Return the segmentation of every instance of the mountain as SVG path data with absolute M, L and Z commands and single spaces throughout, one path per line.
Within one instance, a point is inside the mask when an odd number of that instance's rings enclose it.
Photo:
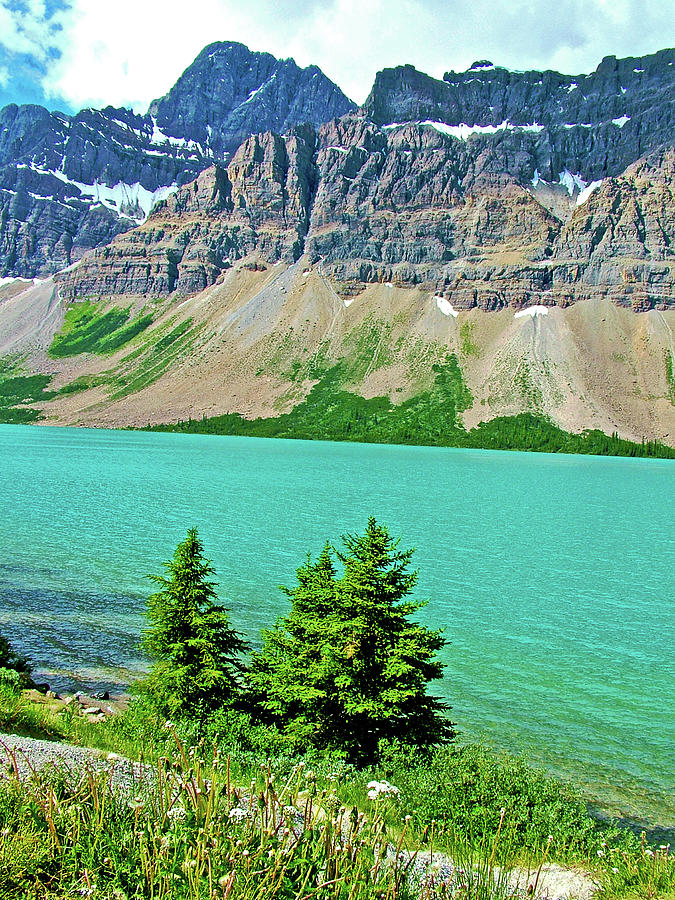
M 227 414 L 276 417 L 293 409 L 340 418 L 361 421 L 370 402 L 384 419 L 391 404 L 426 416 L 429 429 L 460 421 L 467 425 L 526 412 L 549 418 L 567 431 L 591 428 L 675 444 L 675 356 L 674 51 L 637 60 L 604 60 L 593 75 L 573 77 L 547 73 L 510 73 L 484 62 L 439 81 L 407 67 L 380 72 L 365 106 L 318 125 L 306 123 L 250 135 L 225 159 L 217 159 L 156 203 L 146 219 L 43 284 L 0 287 L 0 354 L 22 355 L 30 371 L 53 382 L 38 406 L 54 422 L 125 425 Z M 175 98 L 153 104 L 154 129 L 191 121 L 190 85 L 181 83 Z M 166 120 L 156 119 L 166 101 Z
M 156 120 L 158 127 L 169 135 L 192 140 L 210 149 L 216 158 L 222 159 L 233 153 L 250 134 L 269 130 L 282 133 L 299 124 L 308 123 L 317 125 L 353 110 L 355 105 L 315 65 L 301 70 L 292 59 L 280 60 L 267 53 L 253 53 L 241 43 L 213 43 L 203 50 L 167 95 L 150 104 L 148 115 Z
M 646 57 L 617 60 L 614 56 L 605 57 L 593 74 L 571 76 L 552 71 L 514 72 L 480 60 L 464 73 L 447 72 L 441 82 L 407 66 L 380 71 L 362 112 L 379 125 L 427 121 L 465 128 L 457 134 L 497 128 L 506 136 L 528 128 L 538 137 L 531 142 L 535 166 L 544 180 L 557 180 L 561 171 L 577 173 L 587 182 L 619 174 L 625 167 L 658 146 L 673 142 L 675 131 L 675 53 L 671 48 Z
M 274 129 L 284 130 L 306 121 L 315 125 L 353 109 L 353 103 L 316 67 L 301 69 L 291 60 L 278 60 L 266 53 L 256 53 L 237 43 L 216 43 L 206 47 L 166 96 L 152 103 L 147 115 L 137 115 L 125 109 L 84 110 L 72 117 L 37 106 L 8 106 L 0 111 L 0 276 L 42 276 L 74 264 L 85 251 L 108 242 L 116 235 L 143 221 L 156 201 L 166 197 L 215 161 L 223 163 L 249 133 Z
M 440 127 L 416 124 L 379 127 L 363 116 L 349 115 L 315 129 L 304 125 L 283 137 L 270 133 L 253 136 L 242 144 L 227 167 L 215 165 L 156 207 L 144 224 L 84 258 L 79 266 L 60 280 L 62 297 L 72 300 L 109 295 L 160 295 L 178 291 L 187 296 L 213 284 L 238 260 L 253 256 L 264 264 L 293 263 L 303 256 L 339 285 L 340 294 L 358 294 L 364 283 L 387 282 L 420 287 L 446 298 L 457 309 L 561 304 L 603 295 L 635 309 L 664 308 L 674 303 L 675 210 L 672 201 L 675 154 L 673 146 L 654 150 L 618 175 L 587 184 L 579 174 L 564 169 L 556 183 L 537 176 L 538 135 L 524 128 L 460 139 Z

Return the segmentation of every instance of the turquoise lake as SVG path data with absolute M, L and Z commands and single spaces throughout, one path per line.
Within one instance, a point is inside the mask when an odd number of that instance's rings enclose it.
M 615 812 L 675 826 L 675 462 L 663 461 L 54 428 L 0 425 L 0 629 L 56 689 L 125 686 L 145 666 L 137 648 L 149 584 L 144 575 L 158 573 L 190 526 L 196 525 L 217 573 L 220 597 L 230 609 L 233 623 L 256 644 L 260 630 L 288 608 L 278 584 L 290 585 L 307 552 L 318 553 L 326 540 L 363 529 L 370 514 L 386 524 L 404 548 L 414 547 L 419 579 L 416 597 L 430 601 L 417 617 L 431 626 L 446 628 L 445 678 L 433 687 L 451 702 L 462 740 L 482 739 L 499 748 L 526 752 L 531 760 L 578 783 Z

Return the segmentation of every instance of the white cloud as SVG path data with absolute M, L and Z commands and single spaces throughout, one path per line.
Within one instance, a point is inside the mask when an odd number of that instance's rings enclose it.
M 636 56 L 675 44 L 674 0 L 558 0 L 554 7 L 549 0 L 395 0 L 249 0 L 245 5 L 237 0 L 153 0 L 69 0 L 67 10 L 49 19 L 44 13 L 44 0 L 25 0 L 27 13 L 23 19 L 8 11 L 7 0 L 0 0 L 0 44 L 32 47 L 36 57 L 45 60 L 46 48 L 57 43 L 64 53 L 45 75 L 42 87 L 51 98 L 63 97 L 76 107 L 87 105 L 130 105 L 143 112 L 151 100 L 165 93 L 205 45 L 216 40 L 235 40 L 282 57 L 293 56 L 300 65 L 317 64 L 357 102 L 364 101 L 378 69 L 408 63 L 439 78 L 448 69 L 464 70 L 476 59 L 487 58 L 512 68 L 554 68 L 574 74 L 593 70 L 604 55 Z
M 0 0 L 0 46 L 9 57 L 19 54 L 25 54 L 31 57 L 39 64 L 44 64 L 48 58 L 50 50 L 57 48 L 61 40 L 58 25 L 54 17 L 49 15 L 43 0 L 23 0 L 23 2 L 10 4 L 7 0 Z
M 10 78 L 10 74 L 8 69 L 4 66 L 0 66 L 0 87 L 6 87 L 9 82 Z

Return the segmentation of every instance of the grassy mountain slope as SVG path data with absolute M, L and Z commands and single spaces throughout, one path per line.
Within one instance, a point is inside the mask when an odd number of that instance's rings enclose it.
M 598 298 L 565 308 L 550 308 L 547 315 L 515 317 L 511 308 L 489 313 L 476 309 L 445 315 L 434 296 L 422 290 L 375 283 L 349 296 L 302 260 L 294 266 L 234 266 L 219 283 L 188 299 L 112 299 L 73 305 L 67 312 L 50 282 L 14 294 L 9 285 L 0 289 L 0 328 L 2 357 L 13 360 L 13 375 L 51 375 L 46 395 L 18 398 L 27 407 L 37 407 L 47 423 L 116 426 L 142 426 L 237 413 L 246 419 L 277 417 L 290 412 L 310 395 L 328 412 L 331 394 L 340 391 L 393 406 L 400 420 L 407 410 L 416 418 L 423 414 L 424 398 L 437 393 L 438 369 L 454 358 L 461 382 L 443 427 L 461 423 L 469 429 L 494 418 L 528 413 L 546 417 L 567 432 L 592 428 L 640 442 L 642 438 L 675 444 L 675 407 L 673 403 L 674 311 L 636 313 Z

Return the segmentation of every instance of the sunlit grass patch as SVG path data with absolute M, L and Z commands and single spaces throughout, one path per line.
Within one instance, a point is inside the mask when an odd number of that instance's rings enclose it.
M 48 352 L 52 358 L 63 358 L 85 353 L 104 355 L 111 354 L 129 342 L 148 327 L 154 318 L 149 314 L 136 316 L 129 322 L 130 310 L 113 307 L 102 312 L 100 304 L 84 301 L 72 305 L 66 312 L 62 329 L 54 337 Z

